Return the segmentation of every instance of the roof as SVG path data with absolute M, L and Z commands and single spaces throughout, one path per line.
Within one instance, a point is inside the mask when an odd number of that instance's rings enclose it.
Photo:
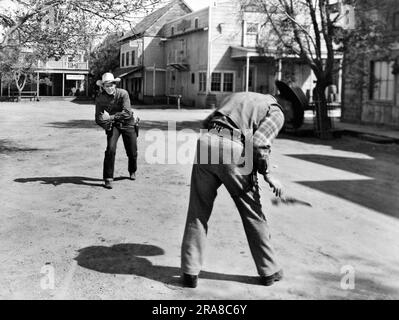
M 161 18 L 170 10 L 177 4 L 181 4 L 187 8 L 187 12 L 192 12 L 193 10 L 182 0 L 174 0 L 170 2 L 165 6 L 155 11 L 149 15 L 147 16 L 136 25 L 131 32 L 128 33 L 119 40 L 121 41 L 126 40 L 134 36 L 138 36 L 143 34 Z
M 113 71 L 114 77 L 117 77 L 122 78 L 134 72 L 141 70 L 144 67 L 140 66 L 133 66 L 135 67 L 123 68 L 118 68 Z

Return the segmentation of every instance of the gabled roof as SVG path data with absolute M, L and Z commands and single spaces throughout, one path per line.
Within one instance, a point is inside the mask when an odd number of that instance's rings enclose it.
M 174 6 L 179 4 L 183 6 L 188 14 L 194 11 L 186 4 L 184 0 L 173 0 L 165 6 L 155 11 L 147 16 L 136 25 L 131 32 L 128 33 L 119 40 L 122 41 L 126 40 L 132 37 L 137 37 L 142 35 L 160 19 L 170 11 Z M 160 30 L 162 27 L 160 25 Z

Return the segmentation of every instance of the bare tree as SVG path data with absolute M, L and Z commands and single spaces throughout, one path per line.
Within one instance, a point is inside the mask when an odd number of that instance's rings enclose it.
M 317 132 L 321 138 L 327 138 L 331 136 L 331 123 L 328 115 L 327 100 L 325 94 L 326 88 L 333 83 L 333 77 L 340 67 L 336 62 L 336 54 L 345 52 L 347 46 L 357 42 L 360 47 L 365 47 L 370 43 L 377 45 L 384 28 L 375 28 L 375 24 L 365 25 L 360 29 L 344 30 L 340 22 L 345 18 L 338 8 L 344 4 L 356 7 L 357 1 L 353 0 L 342 1 L 318 0 L 241 0 L 242 11 L 254 11 L 264 13 L 265 18 L 263 31 L 260 36 L 260 44 L 266 52 L 271 49 L 282 55 L 294 55 L 311 67 L 317 79 L 315 89 L 316 116 Z

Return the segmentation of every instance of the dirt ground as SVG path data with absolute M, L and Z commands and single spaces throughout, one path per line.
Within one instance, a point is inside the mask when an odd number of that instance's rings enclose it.
M 179 282 L 180 248 L 188 202 L 191 165 L 150 164 L 144 160 L 150 146 L 154 146 L 149 130 L 157 129 L 166 134 L 168 120 L 178 120 L 177 130 L 198 128 L 198 122 L 210 112 L 205 110 L 136 110 L 143 123 L 139 139 L 139 164 L 138 179 L 134 182 L 127 179 L 127 161 L 122 142 L 119 142 L 116 163 L 116 181 L 113 191 L 102 188 L 102 164 L 106 143 L 104 131 L 93 123 L 94 105 L 64 101 L 0 103 L 0 244 L 0 299 L 257 299 L 399 299 L 399 149 L 395 144 L 376 144 L 348 137 L 326 142 L 304 137 L 300 138 L 283 134 L 276 140 L 272 153 L 273 170 L 287 188 L 287 193 L 311 203 L 313 207 L 297 206 L 272 206 L 272 195 L 265 183 L 261 183 L 264 208 L 270 224 L 277 255 L 286 277 L 274 286 L 266 287 L 257 284 L 256 272 L 238 213 L 226 190 L 222 187 L 217 198 L 209 228 L 207 256 L 198 289 L 182 288 Z M 340 286 L 347 271 L 354 276 L 354 288 Z M 54 287 L 47 286 L 50 273 L 54 271 Z

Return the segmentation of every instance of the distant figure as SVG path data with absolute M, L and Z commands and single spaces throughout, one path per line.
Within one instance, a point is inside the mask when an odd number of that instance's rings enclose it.
M 70 96 L 75 96 L 76 95 L 76 91 L 77 91 L 76 87 L 72 87 L 70 92 Z

